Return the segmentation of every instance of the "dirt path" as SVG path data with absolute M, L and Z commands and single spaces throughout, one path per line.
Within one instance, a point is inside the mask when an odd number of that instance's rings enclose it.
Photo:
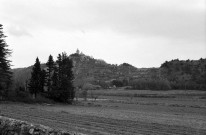
M 37 108 L 33 105 L 31 106 L 27 105 L 15 104 L 16 105 L 8 104 L 0 104 L 0 115 L 13 118 L 22 120 L 34 123 L 41 124 L 54 128 L 66 130 L 79 132 L 87 134 L 96 135 L 104 135 L 108 134 L 113 135 L 151 135 L 149 134 L 156 135 L 184 135 L 182 134 L 189 135 L 206 135 L 206 130 L 200 129 L 195 129 L 187 127 L 171 125 L 162 124 L 154 123 L 149 123 L 137 121 L 127 120 L 120 120 L 108 118 L 92 116 L 80 115 L 75 114 L 71 114 L 67 112 L 58 112 L 48 111 L 41 109 Z

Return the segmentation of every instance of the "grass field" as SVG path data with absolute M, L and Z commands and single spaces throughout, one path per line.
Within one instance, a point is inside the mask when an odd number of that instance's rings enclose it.
M 171 135 L 175 134 L 184 135 L 206 135 L 206 92 L 202 91 L 148 91 L 126 90 L 99 90 L 97 91 L 88 91 L 88 101 L 79 101 L 74 105 L 52 104 L 53 105 L 45 104 L 33 104 L 13 103 L 9 102 L 5 103 L 0 103 L 0 115 L 27 121 L 34 123 L 46 125 L 54 128 L 94 135 L 105 135 L 109 134 L 114 135 L 148 135 L 152 134 L 159 135 Z M 90 94 L 98 96 L 97 100 L 91 99 Z

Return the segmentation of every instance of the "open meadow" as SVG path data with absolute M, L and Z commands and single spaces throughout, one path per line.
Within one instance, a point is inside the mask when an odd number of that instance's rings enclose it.
M 181 134 L 190 135 L 206 135 L 206 92 L 202 91 L 161 91 L 131 90 L 116 89 L 112 90 L 98 90 L 88 91 L 88 100 L 78 99 L 74 105 L 58 104 L 30 104 L 7 102 L 0 102 L 0 115 L 26 121 L 38 124 L 42 124 L 48 126 L 58 129 L 66 130 L 83 133 L 83 134 L 100 135 L 151 135 L 172 135 L 176 134 L 183 135 Z

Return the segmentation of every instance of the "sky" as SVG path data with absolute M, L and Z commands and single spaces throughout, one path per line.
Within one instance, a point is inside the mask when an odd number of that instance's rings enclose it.
M 177 59 L 184 60 L 191 59 L 196 60 L 202 58 L 206 58 L 206 0 L 0 0 L 0 22 L 3 26 L 5 35 L 7 36 L 6 41 L 9 47 L 13 51 L 12 56 L 8 59 L 12 60 L 12 68 L 26 67 L 33 65 L 37 56 L 43 64 L 47 61 L 50 54 L 56 59 L 57 55 L 62 52 L 67 52 L 68 55 L 76 52 L 77 48 L 82 52 L 97 59 L 102 59 L 111 64 L 120 64 L 125 62 L 140 68 L 158 67 L 167 60 Z

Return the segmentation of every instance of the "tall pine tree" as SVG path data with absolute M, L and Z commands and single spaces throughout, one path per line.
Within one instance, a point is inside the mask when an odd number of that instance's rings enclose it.
M 43 68 L 41 71 L 41 75 L 40 80 L 41 78 L 41 85 L 40 83 L 41 87 L 40 92 L 44 92 L 44 87 L 46 84 L 46 80 L 47 82 L 46 77 L 46 72 Z
M 59 54 L 57 60 L 57 64 L 56 68 L 52 77 L 52 91 L 50 96 L 55 100 L 58 101 L 63 102 L 67 102 L 72 103 L 75 94 L 74 91 L 73 81 L 74 77 L 72 69 L 73 68 L 73 64 L 71 59 L 65 54 L 67 53 L 63 53 L 61 54 L 63 55 Z
M 62 56 L 60 53 L 57 58 L 56 64 L 57 63 L 58 77 L 58 85 L 60 88 L 61 84 L 62 72 Z
M 58 71 L 57 67 L 54 67 L 54 71 L 52 75 L 52 79 L 51 77 L 52 83 L 51 87 L 52 89 L 50 90 L 54 90 L 58 89 L 59 86 L 58 81 L 59 83 L 58 76 Z
M 0 99 L 5 98 L 8 96 L 8 91 L 9 87 L 11 84 L 12 72 L 10 72 L 10 66 L 11 66 L 10 62 L 12 62 L 7 58 L 11 55 L 11 51 L 12 50 L 8 49 L 8 46 L 6 42 L 5 41 L 5 37 L 6 37 L 3 32 L 3 25 L 0 24 Z
M 61 89 L 64 91 L 65 95 L 66 96 L 67 96 L 69 103 L 73 103 L 72 102 L 74 98 L 74 94 L 75 96 L 73 82 L 74 77 L 72 69 L 73 68 L 73 64 L 72 60 L 68 57 L 66 53 L 62 53 L 62 76 L 61 80 L 62 78 L 62 82 Z
M 51 76 L 52 78 L 52 73 L 54 69 L 54 65 L 55 67 L 53 57 L 54 56 L 50 55 L 47 64 L 46 62 L 47 70 L 46 76 L 47 78 L 47 86 L 48 90 L 47 88 L 48 92 L 51 90 L 52 83 Z
M 41 92 L 42 88 L 42 81 L 41 83 L 42 79 L 42 73 L 40 65 L 40 61 L 39 60 L 37 56 L 36 61 L 33 67 L 31 74 L 31 78 L 29 84 L 29 89 L 30 93 L 35 97 L 33 98 L 36 98 L 38 93 Z

